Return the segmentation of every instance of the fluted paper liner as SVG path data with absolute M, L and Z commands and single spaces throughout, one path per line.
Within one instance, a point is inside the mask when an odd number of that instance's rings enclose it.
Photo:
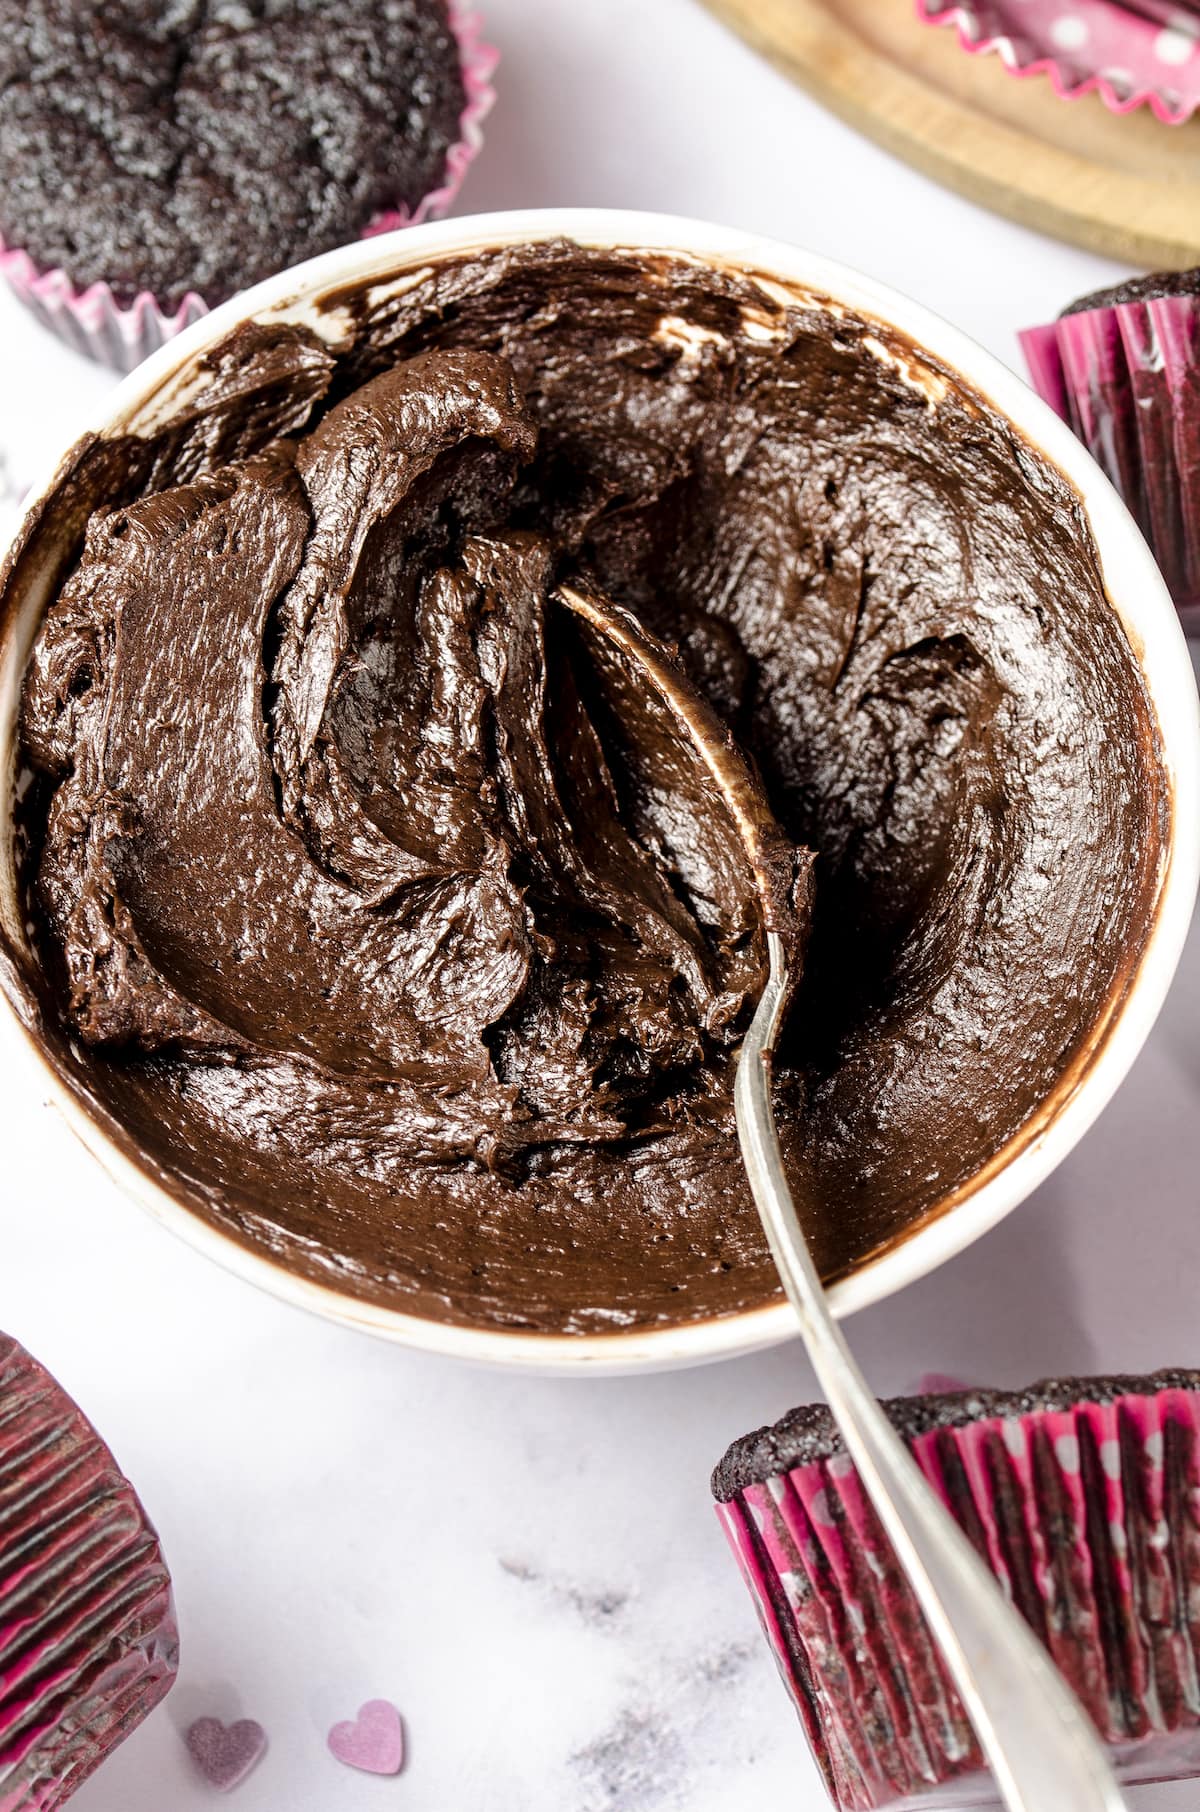
M 1017 1398 L 970 1392 L 901 1401 L 888 1407 L 921 1467 L 1088 1710 L 1126 1782 L 1186 1777 L 1200 1770 L 1200 1374 L 1172 1373 L 1150 1379 L 1042 1386 Z M 826 1411 L 788 1417 L 776 1430 L 734 1445 L 715 1478 L 720 1517 L 835 1803 L 843 1812 L 995 1802 L 977 1742 L 913 1596 L 854 1469 L 831 1432 Z
M 63 1390 L 16 1342 L 0 1334 L 0 1812 L 48 1812 L 61 1805 L 167 1692 L 176 1672 L 178 1646 L 168 1575 L 158 1541 L 132 1488 L 89 1423 Z
M 1033 384 L 1081 439 L 1118 490 L 1148 540 L 1177 606 L 1192 629 L 1200 616 L 1200 367 L 1200 296 L 1164 295 L 1072 313 L 1053 323 L 1024 331 L 1020 337 Z
M 953 27 L 965 53 L 995 57 L 1010 77 L 1044 79 L 1059 98 L 1069 102 L 1094 92 L 1111 112 L 1121 114 L 1147 106 L 1164 125 L 1184 125 L 1200 105 L 1200 21 L 1195 6 L 1170 5 L 1168 0 L 1051 0 L 916 0 L 917 16 L 927 24 Z

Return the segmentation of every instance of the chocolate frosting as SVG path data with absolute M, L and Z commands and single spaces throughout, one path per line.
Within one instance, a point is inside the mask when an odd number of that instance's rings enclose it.
M 825 1274 L 842 1274 L 938 1209 L 1036 1117 L 1091 1051 L 1139 956 L 1160 874 L 1166 793 L 1148 704 L 1072 490 L 986 403 L 894 334 L 733 271 L 557 244 L 455 260 L 403 286 L 328 298 L 332 351 L 302 328 L 248 328 L 209 358 L 206 385 L 157 433 L 86 448 L 51 514 L 88 524 L 85 544 L 46 615 L 25 680 L 23 828 L 37 964 L 19 982 L 58 1064 L 150 1169 L 206 1217 L 305 1273 L 412 1312 L 487 1325 L 590 1332 L 733 1312 L 767 1299 L 774 1283 L 738 1159 L 730 1099 L 732 1057 L 763 976 L 763 914 L 790 893 L 807 910 L 807 845 L 819 855 L 807 966 L 777 1070 L 777 1101 L 789 1162 Z M 694 748 L 629 672 L 553 599 L 562 578 L 600 588 L 666 644 L 763 776 L 756 823 L 772 863 L 768 903 Z

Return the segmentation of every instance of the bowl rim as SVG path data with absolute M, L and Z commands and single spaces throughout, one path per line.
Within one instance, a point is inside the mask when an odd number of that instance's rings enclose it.
M 1009 1141 L 993 1165 L 952 1194 L 934 1217 L 829 1287 L 835 1315 L 853 1314 L 934 1270 L 996 1225 L 1051 1173 L 1098 1117 L 1135 1060 L 1166 997 L 1189 928 L 1200 875 L 1200 708 L 1183 631 L 1150 551 L 1117 493 L 1073 433 L 1012 369 L 922 304 L 837 261 L 766 235 L 680 216 L 615 209 L 555 208 L 467 216 L 411 227 L 353 243 L 271 277 L 204 316 L 124 379 L 83 431 L 107 436 L 151 415 L 182 367 L 248 317 L 303 319 L 306 302 L 351 283 L 387 282 L 447 256 L 562 238 L 587 246 L 675 254 L 747 269 L 897 330 L 992 403 L 1075 487 L 1099 555 L 1105 587 L 1140 667 L 1159 732 L 1169 803 L 1164 872 L 1147 944 L 1101 1038 L 1045 1123 Z M 327 1319 L 436 1354 L 536 1372 L 612 1373 L 686 1366 L 748 1353 L 795 1336 L 795 1314 L 783 1299 L 735 1313 L 674 1325 L 579 1335 L 550 1335 L 437 1321 L 365 1301 L 300 1275 L 206 1222 L 131 1160 L 63 1082 L 5 991 L 1 990 L 65 1120 L 119 1185 L 173 1233 L 244 1280 Z M 32 488 L 12 547 L 62 470 L 58 461 Z M 11 824 L 12 759 L 0 750 L 5 769 L 0 809 Z M 0 735 L 7 739 L 15 713 L 10 682 Z

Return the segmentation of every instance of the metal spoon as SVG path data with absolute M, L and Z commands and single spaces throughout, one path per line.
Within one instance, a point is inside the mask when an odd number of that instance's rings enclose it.
M 781 1281 L 798 1317 L 801 1337 L 853 1461 L 929 1623 L 1007 1807 L 1013 1812 L 1122 1812 L 1124 1802 L 1093 1726 L 1027 1624 L 1003 1597 L 992 1574 L 929 1485 L 879 1406 L 834 1319 L 807 1244 L 783 1165 L 771 1101 L 771 1061 L 790 995 L 787 926 L 779 922 L 779 891 L 771 885 L 771 858 L 755 781 L 727 732 L 670 658 L 629 613 L 593 591 L 563 585 L 556 598 L 608 642 L 654 691 L 701 758 L 743 842 L 763 900 L 767 925 L 768 979 L 738 1059 L 735 1086 L 736 1121 L 746 1173 Z

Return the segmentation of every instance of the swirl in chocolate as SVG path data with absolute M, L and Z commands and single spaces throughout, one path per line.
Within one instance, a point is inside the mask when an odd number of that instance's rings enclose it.
M 600 587 L 665 642 L 762 774 L 761 822 L 779 885 L 807 905 L 808 845 L 817 852 L 813 935 L 777 1078 L 784 1141 L 826 1273 L 842 1273 L 937 1210 L 1036 1119 L 1099 1038 L 1145 938 L 1163 849 L 1164 784 L 1147 701 L 1070 487 L 988 406 L 893 335 L 742 276 L 694 264 L 557 245 L 455 260 L 399 290 L 329 297 L 333 351 L 300 327 L 248 328 L 210 357 L 205 384 L 166 430 L 82 450 L 69 506 L 88 532 L 41 626 L 22 707 L 28 881 L 46 1038 L 77 1088 L 191 1207 L 305 1273 L 422 1315 L 553 1332 L 651 1324 L 733 1311 L 768 1298 L 773 1281 L 737 1156 L 730 1097 L 732 1057 L 763 975 L 762 899 L 693 749 L 551 596 L 560 578 Z

